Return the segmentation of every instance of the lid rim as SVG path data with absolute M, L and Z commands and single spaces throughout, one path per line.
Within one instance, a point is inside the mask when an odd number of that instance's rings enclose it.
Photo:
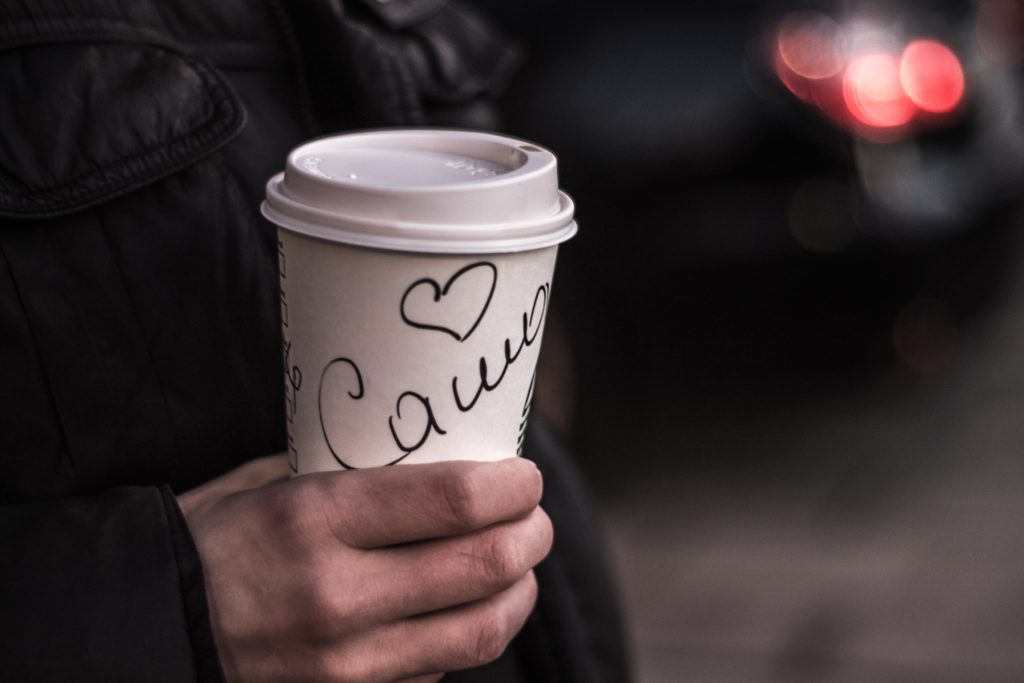
M 557 190 L 556 198 L 558 202 L 554 211 L 530 219 L 500 222 L 469 221 L 464 223 L 453 222 L 441 223 L 431 223 L 397 219 L 377 219 L 344 214 L 315 206 L 289 196 L 282 188 L 284 181 L 281 172 L 267 182 L 265 202 L 282 215 L 299 214 L 298 219 L 305 220 L 303 214 L 309 217 L 318 219 L 327 225 L 336 224 L 350 227 L 361 226 L 371 230 L 430 230 L 441 229 L 445 226 L 458 227 L 467 230 L 474 228 L 478 229 L 511 231 L 518 230 L 531 230 L 544 225 L 564 224 L 571 220 L 575 207 L 573 200 L 564 192 Z
M 434 253 L 496 253 L 540 248 L 565 241 L 576 233 L 574 201 L 558 188 L 556 157 L 548 150 L 527 141 L 487 132 L 413 128 L 367 131 L 328 136 L 300 144 L 288 153 L 286 169 L 267 180 L 265 201 L 260 206 L 261 214 L 285 230 L 337 243 L 392 250 Z M 478 173 L 490 164 L 505 165 L 510 171 L 493 175 Z M 368 174 L 359 182 L 361 158 L 371 158 Z M 401 154 L 389 157 L 388 150 L 414 152 L 409 165 Z M 441 167 L 461 170 L 454 175 Z
M 281 230 L 335 244 L 382 250 L 413 253 L 448 254 L 487 254 L 512 253 L 536 250 L 558 245 L 571 239 L 578 231 L 576 220 L 571 220 L 557 230 L 549 230 L 510 237 L 506 235 L 504 239 L 468 240 L 461 236 L 454 236 L 447 239 L 432 234 L 430 239 L 424 239 L 406 234 L 375 235 L 361 232 L 354 232 L 313 222 L 300 220 L 277 212 L 265 201 L 261 205 L 261 214 Z

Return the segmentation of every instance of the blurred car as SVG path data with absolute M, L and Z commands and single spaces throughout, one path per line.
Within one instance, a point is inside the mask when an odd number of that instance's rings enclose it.
M 940 372 L 955 358 L 957 337 L 973 315 L 985 310 L 1006 274 L 1006 256 L 1020 226 L 1018 215 L 1024 179 L 1024 88 L 1021 81 L 1024 14 L 1020 0 L 870 3 L 636 2 L 477 3 L 525 44 L 530 59 L 506 99 L 507 129 L 553 148 L 560 156 L 564 187 L 577 198 L 581 235 L 563 254 L 556 300 L 571 323 L 587 374 L 615 388 L 639 381 L 669 390 L 771 384 L 780 388 L 831 379 L 846 381 L 898 366 L 922 376 Z

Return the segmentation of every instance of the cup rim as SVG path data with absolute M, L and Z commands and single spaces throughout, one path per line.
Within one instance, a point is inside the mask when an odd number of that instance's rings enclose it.
M 566 241 L 577 233 L 573 200 L 557 187 L 557 160 L 551 152 L 529 141 L 486 132 L 449 129 L 414 128 L 361 131 L 325 136 L 299 144 L 288 153 L 286 170 L 275 175 L 266 184 L 266 199 L 261 205 L 261 214 L 283 229 L 327 241 L 380 249 L 432 253 L 500 253 L 539 249 Z M 336 178 L 312 172 L 302 163 L 317 154 L 343 153 L 347 149 L 376 149 L 459 155 L 503 165 L 502 158 L 516 162 L 509 171 L 487 179 L 391 186 Z M 389 206 L 387 199 L 394 199 L 393 206 L 413 207 L 404 211 L 384 211 L 384 217 L 367 217 L 367 206 Z M 431 206 L 422 219 L 410 218 L 423 205 Z M 462 215 L 461 207 L 471 205 L 473 214 Z M 535 199 L 522 206 L 522 198 Z

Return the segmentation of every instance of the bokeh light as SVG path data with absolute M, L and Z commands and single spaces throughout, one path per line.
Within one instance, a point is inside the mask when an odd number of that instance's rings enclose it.
M 922 127 L 948 124 L 952 117 L 946 115 L 957 110 L 965 99 L 966 75 L 961 61 L 951 48 L 939 40 L 920 38 L 907 43 L 893 27 L 851 20 L 841 24 L 828 15 L 814 10 L 789 13 L 778 26 L 771 42 L 776 75 L 794 95 L 816 108 L 836 125 L 874 142 L 892 142 L 903 139 Z M 997 4 L 1007 16 L 1005 4 L 1012 1 L 988 0 L 985 6 Z M 1013 4 L 1024 7 L 1024 0 L 1012 0 Z
M 880 52 L 862 55 L 851 61 L 843 77 L 843 95 L 846 106 L 851 116 L 859 123 L 874 128 L 895 128 L 910 122 L 916 111 L 915 105 L 907 95 L 900 80 L 900 59 L 894 55 Z
M 799 98 L 818 107 L 827 115 L 837 120 L 845 120 L 845 108 L 842 103 L 839 81 L 844 61 L 841 46 L 841 29 L 834 19 L 820 12 L 804 11 L 791 13 L 784 18 L 775 35 L 774 56 L 776 74 L 786 87 Z
M 937 41 L 921 39 L 911 42 L 904 51 L 900 61 L 899 72 L 900 83 L 908 98 L 922 110 L 933 113 L 946 113 L 956 108 L 963 98 L 964 90 L 964 74 L 960 62 L 952 50 Z
M 842 60 L 837 47 L 839 27 L 835 21 L 826 15 L 816 12 L 800 12 L 788 15 L 779 29 L 777 47 L 780 59 L 793 74 L 806 79 L 821 80 L 838 74 L 842 66 Z

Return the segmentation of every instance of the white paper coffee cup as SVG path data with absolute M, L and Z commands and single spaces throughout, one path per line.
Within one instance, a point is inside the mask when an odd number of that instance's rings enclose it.
M 558 189 L 556 158 L 550 152 L 522 140 L 476 132 L 431 130 L 390 130 L 341 135 L 307 143 L 290 152 L 285 171 L 269 180 L 263 214 L 278 225 L 287 425 L 292 469 L 297 473 L 454 459 L 494 460 L 517 455 L 521 448 L 547 312 L 558 245 L 576 233 L 571 200 Z

